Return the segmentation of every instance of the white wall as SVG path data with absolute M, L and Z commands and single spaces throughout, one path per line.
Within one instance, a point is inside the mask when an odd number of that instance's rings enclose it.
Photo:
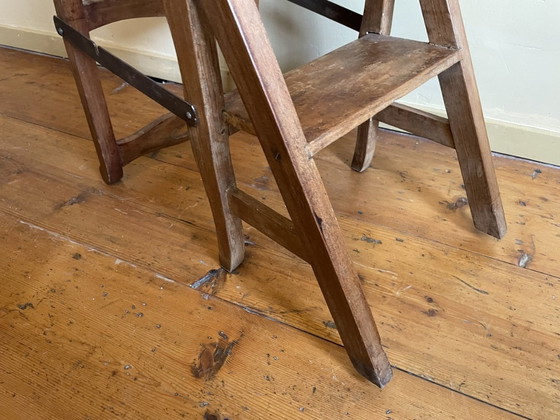
M 494 150 L 552 163 L 560 164 L 560 24 L 560 0 L 462 0 L 461 4 L 469 38 L 480 91 Z M 281 65 L 285 70 L 316 57 L 355 38 L 354 32 L 281 0 L 261 0 L 261 10 L 273 44 Z M 171 41 L 163 19 L 144 19 L 140 21 L 120 22 L 94 32 L 97 41 L 151 74 L 159 77 L 177 79 L 178 75 Z M 53 30 L 52 19 L 54 9 L 50 0 L 0 0 L 0 43 L 56 54 L 63 54 L 60 39 Z M 393 32 L 397 36 L 426 39 L 417 0 L 397 0 Z M 437 111 L 443 109 L 438 86 L 434 80 L 405 98 L 405 102 Z M 340 4 L 360 12 L 364 0 L 339 0 Z
M 153 76 L 174 80 L 180 79 L 172 43 L 166 23 L 164 18 L 150 18 L 115 23 L 106 27 L 95 30 L 92 35 L 98 43 L 132 64 L 142 69 Z M 11 0 L 0 0 L 0 44 L 15 46 L 21 48 L 64 56 L 65 52 L 61 38 L 55 32 L 52 18 L 55 13 L 53 2 L 49 0 L 20 0 L 16 2 Z
M 482 101 L 486 116 L 493 150 L 526 157 L 560 165 L 560 24 L 560 0 L 526 0 L 522 1 L 502 0 L 462 0 L 461 4 L 463 16 L 467 30 Z M 324 20 L 293 5 L 287 5 L 277 0 L 261 0 L 262 9 L 276 51 L 283 66 L 288 68 L 306 61 L 308 57 L 316 57 L 354 38 L 354 32 Z M 392 35 L 422 40 L 427 40 L 418 0 L 397 0 Z M 406 97 L 404 102 L 437 112 L 443 109 L 439 86 L 434 80 Z M 362 6 L 363 0 L 348 0 L 338 2 L 358 12 Z

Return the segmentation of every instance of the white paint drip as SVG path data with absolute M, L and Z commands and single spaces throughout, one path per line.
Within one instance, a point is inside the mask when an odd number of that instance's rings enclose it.
M 59 240 L 84 247 L 86 247 L 90 251 L 99 252 L 94 249 L 83 244 L 73 240 L 65 236 L 42 227 L 19 219 L 19 223 L 23 224 L 33 229 L 38 230 L 44 232 L 53 237 Z
M 32 229 L 47 233 L 50 236 L 58 240 L 82 247 L 86 248 L 88 252 L 93 252 L 103 256 L 112 258 L 115 256 L 106 252 L 90 247 L 83 243 L 78 242 L 68 237 L 58 233 L 54 232 L 42 227 L 22 220 L 18 220 L 18 222 L 27 226 Z M 130 267 L 134 268 L 138 268 L 138 266 L 132 263 L 116 258 L 115 261 L 115 265 L 119 265 L 124 264 Z
M 156 273 L 155 276 L 156 278 L 161 279 L 169 283 L 176 283 L 178 282 L 170 278 L 160 274 Z
M 409 285 L 403 288 L 401 288 L 396 291 L 396 295 L 398 296 L 402 293 L 403 293 L 412 288 L 412 287 L 413 286 Z

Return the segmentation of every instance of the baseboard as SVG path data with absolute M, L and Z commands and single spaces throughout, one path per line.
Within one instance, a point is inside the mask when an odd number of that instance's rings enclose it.
M 504 121 L 487 118 L 487 126 L 492 150 L 501 153 L 556 165 L 560 165 L 560 133 L 537 128 L 524 126 Z M 46 32 L 34 31 L 27 28 L 17 28 L 0 25 L 0 44 L 62 57 L 67 56 L 61 38 L 53 32 Z M 151 76 L 157 77 L 165 80 L 180 81 L 180 77 L 176 59 L 164 56 L 159 56 L 141 51 L 123 48 L 107 47 L 108 50 L 138 69 Z M 233 85 L 228 69 L 222 68 L 221 73 L 226 89 L 231 89 Z M 436 114 L 443 114 L 442 109 L 434 109 L 416 104 L 408 104 Z
M 506 121 L 494 119 L 486 117 L 485 119 L 491 148 L 493 152 L 514 156 L 558 166 L 560 166 L 560 132 L 555 132 L 548 130 L 516 124 Z M 440 108 L 432 108 L 419 104 L 409 103 L 404 104 L 441 116 L 445 116 L 445 111 Z
M 18 28 L 0 25 L 0 45 L 4 45 L 61 57 L 67 57 L 62 38 L 53 32 L 48 32 L 38 31 L 27 28 Z M 99 41 L 99 45 L 141 71 L 147 75 L 166 80 L 180 82 L 181 79 L 178 66 L 177 61 L 174 57 L 163 56 L 136 50 L 104 45 Z M 221 73 L 226 90 L 232 87 L 231 78 L 227 69 L 221 69 Z
M 487 127 L 492 150 L 501 153 L 545 163 L 560 166 L 560 133 L 531 127 L 523 126 L 507 122 L 487 119 Z

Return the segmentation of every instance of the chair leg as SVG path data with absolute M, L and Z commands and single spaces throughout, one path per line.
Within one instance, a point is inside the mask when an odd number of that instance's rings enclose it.
M 368 33 L 378 33 L 384 35 L 390 35 L 394 8 L 394 0 L 366 0 L 364 10 L 362 24 L 360 30 L 360 36 L 364 36 Z M 372 118 L 360 125 L 357 132 L 357 138 L 354 155 L 352 161 L 351 168 L 358 172 L 364 172 L 370 165 L 374 155 L 379 128 L 379 122 Z
M 111 184 L 120 180 L 123 175 L 122 164 L 109 115 L 97 68 L 95 61 L 82 52 L 72 46 L 70 42 L 65 41 L 65 45 L 81 100 L 93 139 L 100 164 L 100 170 L 102 177 L 106 183 Z M 84 35 L 88 35 L 89 31 L 84 14 L 81 0 L 54 0 L 55 6 L 58 16 Z
M 495 173 L 484 119 L 458 0 L 420 0 L 421 6 L 430 42 L 458 49 L 462 52 L 462 60 L 441 74 L 439 79 L 457 154 L 475 227 L 481 231 L 498 238 L 502 238 L 507 230 L 506 222 Z
M 283 77 L 267 38 L 260 16 L 253 0 L 206 0 L 198 3 L 200 8 L 204 12 L 223 51 L 242 98 L 253 121 L 255 129 L 295 227 L 299 230 L 304 245 L 311 250 L 310 262 L 349 356 L 356 369 L 366 378 L 380 386 L 384 385 L 390 380 L 392 373 L 370 310 L 347 252 L 338 224 L 314 161 L 306 153 L 306 141 Z
M 462 61 L 441 74 L 439 78 L 447 111 L 454 142 L 475 227 L 481 231 L 499 239 L 506 234 L 507 226 L 498 187 L 484 120 L 471 67 Z
M 358 172 L 363 172 L 369 167 L 374 156 L 379 128 L 379 121 L 372 119 L 370 119 L 359 126 L 357 132 L 357 137 L 355 149 L 351 165 L 352 169 Z
M 190 129 L 191 143 L 205 189 L 210 203 L 217 232 L 220 262 L 223 268 L 231 272 L 240 265 L 244 257 L 244 240 L 241 220 L 231 211 L 228 199 L 228 191 L 236 188 L 229 148 L 229 135 L 222 116 L 224 107 L 222 85 L 220 77 L 215 41 L 208 30 L 199 19 L 192 0 L 182 1 L 164 0 L 164 6 L 176 49 L 185 91 L 185 96 L 198 109 L 199 125 Z

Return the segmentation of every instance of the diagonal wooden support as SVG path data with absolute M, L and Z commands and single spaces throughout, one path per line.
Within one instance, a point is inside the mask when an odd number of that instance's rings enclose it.
M 310 251 L 310 262 L 349 356 L 357 370 L 368 379 L 380 386 L 384 386 L 392 376 L 391 369 L 380 342 L 380 338 L 369 307 L 361 289 L 360 283 L 348 255 L 333 211 L 315 164 L 306 152 L 306 141 L 283 77 L 266 35 L 258 10 L 252 0 L 200 0 L 196 3 L 205 13 L 224 54 L 253 124 L 295 227 L 300 234 L 302 242 Z
M 501 239 L 507 231 L 507 227 L 497 182 L 483 114 L 458 0 L 420 0 L 423 14 L 430 42 L 434 44 L 457 49 L 461 52 L 461 60 L 439 75 L 439 79 L 457 154 L 475 227 L 483 232 Z
M 302 241 L 300 236 L 292 221 L 277 212 L 241 190 L 234 189 L 229 191 L 229 197 L 232 211 L 244 221 L 256 228 L 267 236 L 305 261 L 310 262 L 310 254 L 309 250 Z

